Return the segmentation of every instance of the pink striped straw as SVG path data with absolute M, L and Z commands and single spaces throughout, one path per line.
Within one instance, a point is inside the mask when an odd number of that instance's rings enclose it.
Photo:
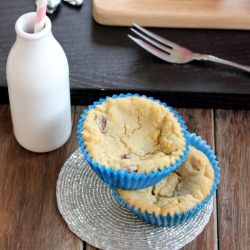
M 40 31 L 44 28 L 45 22 L 46 13 L 47 7 L 47 0 L 37 0 L 36 2 L 37 8 L 35 22 L 34 33 L 36 33 Z

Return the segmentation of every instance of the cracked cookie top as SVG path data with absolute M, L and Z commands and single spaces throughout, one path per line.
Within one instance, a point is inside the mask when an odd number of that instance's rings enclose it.
M 186 146 L 186 142 L 183 129 L 174 114 L 166 107 L 156 102 L 144 97 L 134 97 L 114 98 L 109 98 L 101 104 L 90 110 L 87 114 L 84 121 L 82 134 L 86 150 L 93 159 L 101 165 L 114 168 L 116 170 L 140 173 L 147 173 L 168 167 L 178 161 L 184 153 Z
M 122 198 L 130 205 L 144 212 L 153 213 L 157 215 L 173 215 L 173 214 L 185 212 L 193 208 L 199 204 L 205 199 L 207 198 L 211 191 L 214 179 L 214 170 L 205 154 L 191 146 L 188 155 L 183 164 L 168 176 L 154 186 L 139 190 L 125 190 L 117 189 L 117 191 Z

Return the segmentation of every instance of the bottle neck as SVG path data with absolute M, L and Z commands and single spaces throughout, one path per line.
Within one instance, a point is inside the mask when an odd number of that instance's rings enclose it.
M 52 33 L 51 31 L 47 33 L 46 36 L 44 36 L 38 39 L 28 39 L 24 37 L 17 34 L 16 38 L 16 42 L 22 44 L 30 44 L 28 45 L 43 44 L 41 43 L 45 44 L 45 43 L 53 38 L 54 38 Z
M 51 27 L 51 22 L 50 20 L 46 15 L 45 20 L 45 24 L 44 28 L 40 31 L 36 33 L 34 33 L 34 26 L 36 13 L 35 12 L 31 12 L 26 14 L 25 14 L 18 18 L 16 22 L 15 28 L 17 35 L 17 39 L 21 41 L 32 42 L 41 40 L 46 39 L 52 36 Z

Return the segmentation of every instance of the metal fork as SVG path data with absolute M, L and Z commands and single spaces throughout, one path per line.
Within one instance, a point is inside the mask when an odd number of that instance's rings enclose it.
M 163 60 L 167 62 L 180 64 L 184 64 L 190 62 L 194 60 L 203 61 L 209 61 L 226 65 L 234 67 L 244 71 L 250 72 L 250 66 L 243 65 L 226 60 L 210 55 L 195 53 L 190 50 L 179 45 L 175 43 L 157 35 L 134 23 L 130 30 L 136 34 L 141 39 L 128 35 L 128 37 L 138 45 L 150 53 Z

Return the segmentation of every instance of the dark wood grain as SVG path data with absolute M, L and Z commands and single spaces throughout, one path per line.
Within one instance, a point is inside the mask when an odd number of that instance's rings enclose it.
M 88 244 L 86 244 L 86 246 L 85 250 L 98 250 L 98 248 L 96 248 Z
M 244 250 L 250 248 L 250 146 L 250 113 L 246 111 L 232 111 L 218 110 L 216 113 L 216 144 L 217 154 L 221 168 L 221 180 L 218 195 L 218 207 L 219 243 L 220 249 L 237 249 Z
M 1 147 L 0 160 L 0 249 L 3 250 L 21 249 L 25 250 L 34 249 L 42 250 L 47 249 L 55 250 L 70 249 L 76 249 L 81 250 L 84 244 L 73 234 L 69 230 L 58 211 L 56 203 L 56 199 L 55 190 L 57 177 L 61 167 L 66 159 L 75 149 L 77 145 L 75 125 L 79 115 L 75 108 L 71 108 L 74 120 L 74 126 L 72 135 L 69 141 L 60 149 L 50 153 L 42 154 L 37 154 L 27 151 L 17 144 L 14 138 L 12 130 L 9 106 L 0 105 L 0 143 Z
M 149 94 L 166 101 L 172 105 L 180 107 L 209 107 L 232 108 L 242 107 L 250 108 L 250 78 L 249 74 L 214 64 L 197 62 L 185 65 L 174 65 L 162 62 L 131 43 L 127 38 L 128 28 L 112 27 L 104 27 L 93 22 L 91 15 L 91 1 L 85 1 L 84 7 L 77 9 L 62 5 L 57 15 L 51 17 L 53 25 L 53 33 L 65 50 L 69 60 L 70 70 L 72 104 L 89 104 L 98 96 L 102 97 L 108 94 L 124 92 L 136 92 Z M 198 52 L 214 54 L 223 58 L 245 64 L 250 64 L 250 49 L 249 45 L 250 31 L 170 29 L 152 29 L 156 32 L 193 50 Z M 20 0 L 18 1 L 2 1 L 0 11 L 0 102 L 8 102 L 7 95 L 5 72 L 5 65 L 8 53 L 15 39 L 14 24 L 16 20 L 21 14 L 35 10 L 35 2 L 31 0 Z
M 201 136 L 214 148 L 214 127 L 213 110 L 209 109 L 180 109 L 179 111 L 183 118 L 185 120 L 190 132 L 194 132 Z M 214 208 L 209 222 L 202 233 L 191 243 L 184 247 L 185 250 L 203 249 L 216 250 L 217 248 L 217 220 L 216 199 L 214 199 Z

